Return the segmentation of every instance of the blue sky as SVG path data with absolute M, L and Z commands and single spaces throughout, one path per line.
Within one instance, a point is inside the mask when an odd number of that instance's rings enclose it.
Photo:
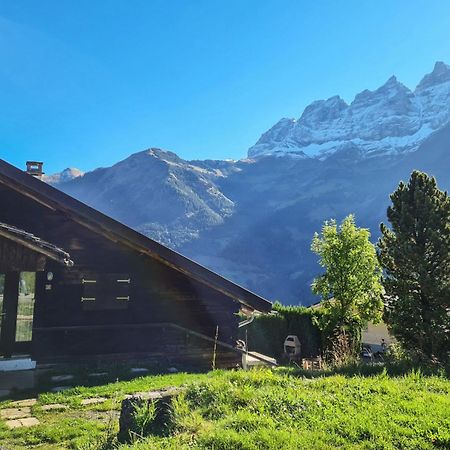
M 85 170 L 110 165 L 134 152 L 150 147 L 170 149 L 186 159 L 216 159 L 244 157 L 248 148 L 281 117 L 299 117 L 305 106 L 314 100 L 339 94 L 348 102 L 364 88 L 375 89 L 394 74 L 409 87 L 414 87 L 425 73 L 430 72 L 436 59 L 450 63 L 450 4 L 449 0 L 379 1 L 239 0 L 95 0 L 1 0 L 0 8 L 0 157 L 21 167 L 26 159 L 43 159 L 48 173 L 73 165 Z

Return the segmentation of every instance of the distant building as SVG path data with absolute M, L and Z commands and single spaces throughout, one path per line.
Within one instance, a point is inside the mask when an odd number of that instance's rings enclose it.
M 387 326 L 383 321 L 377 324 L 369 323 L 367 327 L 363 330 L 362 335 L 362 339 L 363 345 L 370 346 L 374 352 L 382 351 L 382 341 L 384 340 L 386 346 L 388 346 L 395 342 L 394 338 L 389 332 Z
M 376 324 L 370 322 L 367 327 L 362 330 L 362 344 L 365 346 L 370 346 L 374 352 L 382 350 L 382 343 L 383 339 L 387 346 L 395 342 L 394 338 L 389 332 L 386 324 L 383 322 Z M 320 301 L 316 303 L 309 306 L 313 309 L 318 309 L 322 306 Z

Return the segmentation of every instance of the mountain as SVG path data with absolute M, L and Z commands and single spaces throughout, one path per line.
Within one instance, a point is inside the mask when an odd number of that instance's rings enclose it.
M 225 219 L 233 214 L 235 206 L 233 201 L 226 197 L 216 186 L 216 181 L 225 175 L 218 169 L 211 169 L 206 165 L 200 166 L 184 161 L 174 153 L 153 148 L 133 155 L 109 168 L 98 169 L 61 186 L 63 190 L 91 205 L 107 214 L 171 247 L 177 248 L 185 242 L 198 238 L 201 231 L 209 227 L 220 225 Z
M 378 236 L 379 222 L 384 221 L 390 195 L 401 179 L 406 180 L 413 169 L 423 170 L 437 177 L 441 188 L 450 189 L 450 127 L 448 123 L 450 103 L 450 67 L 438 62 L 431 74 L 427 74 L 412 93 L 393 77 L 379 89 L 358 94 L 350 106 L 337 97 L 310 105 L 297 122 L 285 119 L 264 135 L 249 151 L 249 158 L 236 161 L 186 161 L 171 152 L 153 148 L 133 155 L 109 168 L 98 169 L 66 182 L 58 183 L 59 188 L 242 285 L 270 299 L 292 304 L 309 304 L 314 300 L 309 285 L 320 270 L 316 256 L 309 251 L 313 232 L 319 231 L 324 220 L 332 218 L 340 220 L 350 213 L 355 213 L 358 225 L 371 228 L 374 242 Z M 312 152 L 313 145 L 321 149 Z
M 65 183 L 79 177 L 83 176 L 84 172 L 76 168 L 67 168 L 61 172 L 55 174 L 49 175 L 44 175 L 43 178 L 44 181 L 50 184 L 55 185 L 62 183 Z
M 324 158 L 340 150 L 356 146 L 364 157 L 401 154 L 417 150 L 418 146 L 433 132 L 441 128 L 450 118 L 450 67 L 442 62 L 437 62 L 432 72 L 424 77 L 413 92 L 393 76 L 382 86 L 374 91 L 366 90 L 356 95 L 350 105 L 338 96 L 314 102 L 306 108 L 299 119 L 282 119 L 263 135 L 254 146 L 249 149 L 248 156 L 253 158 L 268 155 L 282 155 L 287 154 L 320 158 Z

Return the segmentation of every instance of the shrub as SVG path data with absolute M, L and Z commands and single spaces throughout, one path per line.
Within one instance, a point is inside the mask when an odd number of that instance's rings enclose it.
M 268 315 L 263 315 L 256 317 L 254 321 L 246 327 L 240 329 L 240 338 L 247 341 L 249 350 L 256 351 L 279 359 L 283 353 L 283 346 L 285 338 L 289 335 L 297 335 L 301 343 L 302 357 L 310 357 L 315 356 L 321 353 L 321 332 L 315 324 L 315 320 L 321 313 L 319 311 L 300 306 L 284 306 L 279 303 L 275 303 L 273 307 L 273 313 Z

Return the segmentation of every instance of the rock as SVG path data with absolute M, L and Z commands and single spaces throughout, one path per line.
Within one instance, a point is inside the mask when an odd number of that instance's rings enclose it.
M 30 417 L 26 418 L 20 419 L 20 421 L 23 427 L 28 427 L 33 426 L 41 424 L 40 423 L 38 419 L 34 417 Z
M 153 400 L 162 398 L 163 396 L 170 395 L 174 395 L 180 392 L 180 388 L 176 387 L 168 387 L 170 388 L 153 391 L 139 392 L 127 395 L 123 398 L 127 399 L 134 398 L 138 398 L 146 400 Z
M 171 406 L 173 398 L 181 392 L 182 388 L 170 388 L 166 390 L 156 391 L 152 391 L 138 395 L 129 396 L 122 401 L 119 423 L 119 431 L 118 438 L 120 442 L 130 442 L 131 433 L 163 435 L 167 432 L 170 426 L 171 412 Z M 139 429 L 135 419 L 135 412 L 137 407 L 141 408 L 146 407 L 150 413 L 154 406 L 155 410 L 155 414 L 152 420 L 147 423 L 145 430 Z
M 56 375 L 51 377 L 51 381 L 54 382 L 59 382 L 72 381 L 74 378 L 74 376 L 70 374 L 66 374 L 68 375 Z
M 58 404 L 50 404 L 42 406 L 41 410 L 46 411 L 61 410 L 68 409 L 68 405 L 62 404 L 56 403 Z
M 12 406 L 19 407 L 30 407 L 36 404 L 37 403 L 37 399 L 35 398 L 30 398 L 32 399 L 27 399 L 16 401 L 11 403 Z
M 167 369 L 167 372 L 170 373 L 178 373 L 178 369 L 174 367 L 171 367 Z
M 125 395 L 124 399 L 127 399 L 135 397 L 139 397 L 143 398 L 149 393 L 145 392 L 136 392 L 138 393 L 129 394 Z
M 29 407 L 25 407 L 21 408 L 10 408 L 2 409 L 0 412 L 0 417 L 3 419 L 18 419 L 31 416 L 31 408 Z
M 29 427 L 37 425 L 41 424 L 40 423 L 38 419 L 34 417 L 27 417 L 29 418 L 25 418 L 13 420 L 9 420 L 6 422 L 6 426 L 11 429 L 13 429 L 23 427 Z
M 97 398 L 91 398 L 85 399 L 81 401 L 81 405 L 85 406 L 90 405 L 98 404 L 103 403 L 107 400 L 107 398 L 99 397 Z
M 22 422 L 21 424 L 20 420 L 8 420 L 7 422 L 6 420 L 6 425 L 9 429 L 13 429 L 22 427 Z

